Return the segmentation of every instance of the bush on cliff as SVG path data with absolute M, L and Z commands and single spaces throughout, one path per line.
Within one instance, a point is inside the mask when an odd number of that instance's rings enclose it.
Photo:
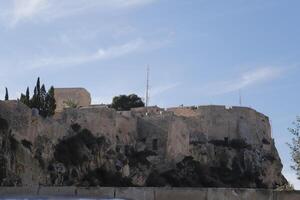
M 92 171 L 91 171 L 86 175 L 84 177 L 81 181 L 81 185 L 82 184 L 85 186 L 96 186 L 113 187 L 111 186 L 118 187 L 128 187 L 135 186 L 132 184 L 132 180 L 130 178 L 122 177 L 121 173 L 118 172 L 108 171 L 103 168 L 98 168 Z
M 96 137 L 87 129 L 80 129 L 80 125 L 75 125 L 77 126 L 71 125 L 71 127 L 76 129 L 75 130 L 77 131 L 75 135 L 62 140 L 55 147 L 54 156 L 55 160 L 62 163 L 67 166 L 78 166 L 89 160 L 92 156 L 94 152 L 99 150 L 100 147 L 102 147 L 108 143 L 104 137 Z
M 91 155 L 91 151 L 94 146 L 98 144 L 98 141 L 96 137 L 94 137 L 90 131 L 86 129 L 83 129 L 83 130 L 76 134 L 76 135 L 63 140 L 56 145 L 54 154 L 55 160 L 64 164 L 67 166 L 73 165 L 76 166 L 80 165 L 85 162 L 89 160 L 89 158 Z

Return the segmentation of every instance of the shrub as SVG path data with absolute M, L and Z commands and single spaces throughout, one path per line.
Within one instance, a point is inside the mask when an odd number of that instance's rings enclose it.
M 146 187 L 163 187 L 167 185 L 167 183 L 165 179 L 165 178 L 162 177 L 157 170 L 153 170 L 149 175 L 147 178 L 146 183 Z
M 76 132 L 80 131 L 81 127 L 78 123 L 75 123 L 71 125 L 71 129 L 75 132 Z
M 139 97 L 135 94 L 130 94 L 132 95 L 122 95 L 114 97 L 112 102 L 111 107 L 119 111 L 123 111 L 130 110 L 132 108 L 140 107 L 144 107 L 145 105 L 141 98 Z
M 88 186 L 94 186 L 113 187 L 129 187 L 134 186 L 131 179 L 122 177 L 121 173 L 118 172 L 108 171 L 103 168 L 98 168 L 95 170 L 91 171 L 83 178 L 81 182 L 87 182 L 88 184 Z
M 75 135 L 66 139 L 63 140 L 56 145 L 55 149 L 54 156 L 57 161 L 62 163 L 68 166 L 72 165 L 77 166 L 89 160 L 90 156 L 92 156 L 92 153 L 95 148 L 97 148 L 99 144 L 100 146 L 105 144 L 105 139 L 103 138 L 97 138 L 94 136 L 92 134 L 88 129 L 83 129 Z

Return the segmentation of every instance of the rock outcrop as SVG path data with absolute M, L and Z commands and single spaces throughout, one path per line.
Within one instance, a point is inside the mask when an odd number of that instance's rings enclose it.
M 274 188 L 286 184 L 286 180 L 281 173 L 282 165 L 273 141 L 268 118 L 252 109 L 238 107 L 227 109 L 222 106 L 208 106 L 188 108 L 178 108 L 166 110 L 155 107 L 134 109 L 124 112 L 118 112 L 112 109 L 101 107 L 94 107 L 67 109 L 50 118 L 41 118 L 35 111 L 16 101 L 0 101 L 0 185 L 5 186 L 25 186 L 38 185 L 61 186 L 157 186 L 198 187 L 235 187 Z

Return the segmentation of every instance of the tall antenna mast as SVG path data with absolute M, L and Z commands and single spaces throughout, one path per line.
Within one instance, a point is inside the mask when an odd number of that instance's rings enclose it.
M 148 64 L 147 69 L 147 76 L 146 91 L 146 108 L 148 108 L 149 104 L 149 81 L 150 69 Z
M 239 105 L 242 106 L 242 99 L 241 90 L 239 90 Z

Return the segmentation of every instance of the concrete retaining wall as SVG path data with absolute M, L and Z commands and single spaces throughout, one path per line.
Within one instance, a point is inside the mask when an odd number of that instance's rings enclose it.
M 0 199 L 7 197 L 11 198 L 13 197 L 17 198 L 32 197 L 61 197 L 84 198 L 103 198 L 107 199 L 114 198 L 130 200 L 254 200 L 300 200 L 300 191 L 284 192 L 280 192 L 271 190 L 249 189 L 213 188 L 124 188 L 102 187 L 85 188 L 75 187 L 0 187 Z

